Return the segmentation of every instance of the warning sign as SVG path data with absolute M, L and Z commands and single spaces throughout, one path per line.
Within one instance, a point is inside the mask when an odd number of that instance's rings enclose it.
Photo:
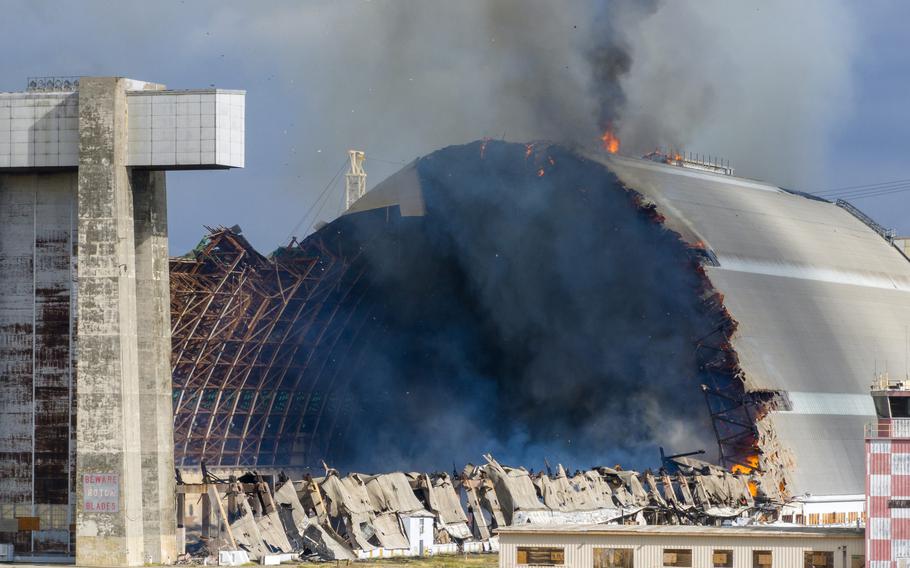
M 119 474 L 97 473 L 99 474 L 83 474 L 83 494 L 84 512 L 114 513 L 119 511 Z

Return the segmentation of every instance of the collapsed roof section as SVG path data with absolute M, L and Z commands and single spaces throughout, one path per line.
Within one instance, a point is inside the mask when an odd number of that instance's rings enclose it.
M 335 361 L 356 357 L 356 337 L 366 315 L 355 310 L 340 311 L 338 304 L 350 300 L 355 307 L 361 290 L 358 283 L 365 267 L 356 265 L 358 252 L 335 248 L 331 251 L 318 236 L 283 248 L 267 259 L 256 251 L 240 233 L 220 227 L 212 230 L 191 254 L 171 261 L 171 292 L 175 426 L 175 461 L 179 468 L 207 462 L 211 466 L 232 467 L 280 465 L 284 467 L 302 466 L 326 457 L 339 431 L 348 426 L 342 393 L 351 376 L 340 376 Z
M 485 466 L 468 466 L 455 480 L 446 473 L 341 474 L 329 468 L 323 477 L 297 480 L 280 479 L 274 490 L 256 474 L 247 474 L 239 480 L 206 479 L 206 485 L 180 485 L 180 494 L 202 493 L 203 509 L 215 514 L 189 530 L 204 537 L 205 553 L 217 555 L 219 551 L 242 549 L 259 562 L 269 555 L 309 554 L 326 561 L 400 555 L 478 552 L 495 548 L 495 529 L 532 523 L 553 524 L 716 524 L 722 520 L 746 515 L 755 520 L 774 520 L 778 508 L 757 506 L 748 486 L 750 476 L 731 473 L 705 463 L 684 459 L 668 462 L 675 471 L 639 472 L 603 467 L 568 474 L 560 464 L 555 475 L 502 465 L 491 456 L 485 456 Z M 414 519 L 430 523 L 429 538 L 413 530 Z

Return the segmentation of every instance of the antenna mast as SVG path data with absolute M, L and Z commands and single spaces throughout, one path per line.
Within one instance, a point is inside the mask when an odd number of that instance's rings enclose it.
M 365 155 L 364 151 L 350 150 L 348 152 L 350 160 L 348 172 L 345 175 L 345 187 L 346 209 L 350 208 L 352 204 L 365 194 L 366 190 L 366 174 L 363 168 L 363 163 L 365 159 Z

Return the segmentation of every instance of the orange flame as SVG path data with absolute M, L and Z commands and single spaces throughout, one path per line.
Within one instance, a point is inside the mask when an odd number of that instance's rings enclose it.
M 731 472 L 735 474 L 751 474 L 759 465 L 759 455 L 751 455 L 745 459 L 746 464 L 734 464 L 731 469 Z M 752 480 L 748 480 L 748 486 L 749 490 L 753 497 L 757 496 L 758 490 L 756 482 Z
M 612 129 L 607 129 L 601 137 L 603 147 L 609 154 L 615 154 L 619 152 L 620 146 L 620 140 L 612 131 Z
M 745 460 L 746 464 L 734 464 L 731 469 L 731 472 L 736 473 L 749 474 L 758 467 L 759 463 L 759 455 L 749 455 Z

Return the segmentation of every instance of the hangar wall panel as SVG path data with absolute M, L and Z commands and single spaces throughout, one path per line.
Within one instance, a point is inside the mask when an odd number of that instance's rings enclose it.
M 0 175 L 0 373 L 4 411 L 0 416 L 0 427 L 4 433 L 0 440 L 0 519 L 38 517 L 38 531 L 0 534 L 0 540 L 14 543 L 18 552 L 67 553 L 71 548 L 70 527 L 73 521 L 70 507 L 73 485 L 74 447 L 71 428 L 74 375 L 72 333 L 74 321 L 74 268 L 71 259 L 75 234 L 75 173 L 60 173 L 40 177 L 26 174 Z

